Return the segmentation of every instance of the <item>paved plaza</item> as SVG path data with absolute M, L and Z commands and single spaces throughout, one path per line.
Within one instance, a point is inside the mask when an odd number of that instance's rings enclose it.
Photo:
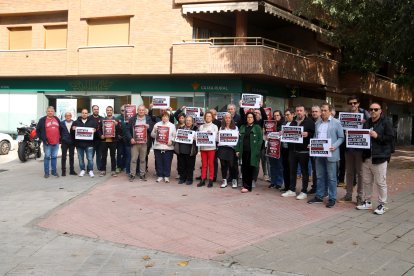
M 377 216 L 368 211 L 356 211 L 354 203 L 339 202 L 331 210 L 322 205 L 311 205 L 293 198 L 282 198 L 277 190 L 267 188 L 268 182 L 260 181 L 252 193 L 244 194 L 232 188 L 220 189 L 218 183 L 212 188 L 180 185 L 174 180 L 176 163 L 174 158 L 172 183 L 156 183 L 153 174 L 153 160 L 150 159 L 150 175 L 147 183 L 137 180 L 132 183 L 128 182 L 126 175 L 122 174 L 115 178 L 110 176 L 93 178 L 72 176 L 43 179 L 41 160 L 31 160 L 23 164 L 15 158 L 16 151 L 0 158 L 0 275 L 270 275 L 414 275 L 414 147 L 398 148 L 391 161 L 388 176 L 390 198 L 387 212 L 382 216 Z M 345 190 L 338 187 L 338 198 L 344 195 Z

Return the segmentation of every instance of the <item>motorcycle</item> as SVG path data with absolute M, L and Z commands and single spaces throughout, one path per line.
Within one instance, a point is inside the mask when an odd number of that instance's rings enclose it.
M 41 147 L 40 149 L 41 142 L 36 133 L 36 124 L 33 120 L 29 126 L 25 125 L 22 123 L 19 124 L 22 125 L 16 129 L 18 134 L 16 139 L 18 142 L 18 156 L 21 162 L 26 162 L 33 154 L 35 159 L 41 157 Z

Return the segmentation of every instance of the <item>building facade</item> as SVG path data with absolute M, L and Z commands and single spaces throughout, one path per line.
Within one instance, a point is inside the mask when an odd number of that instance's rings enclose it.
M 339 106 L 346 98 L 338 72 L 338 49 L 328 41 L 329 32 L 292 13 L 298 6 L 299 1 L 279 0 L 256 1 L 188 0 L 117 1 L 113 0 L 2 0 L 0 5 L 0 96 L 1 132 L 13 132 L 20 121 L 26 123 L 43 115 L 47 106 L 55 105 L 63 99 L 76 99 L 76 112 L 100 100 L 112 100 L 117 114 L 121 105 L 127 103 L 149 103 L 152 95 L 170 95 L 173 110 L 184 105 L 224 109 L 227 103 L 238 103 L 241 93 L 252 93 L 265 95 L 265 104 L 275 109 L 282 109 L 300 102 L 308 106 L 327 100 Z M 405 103 L 413 101 L 410 90 L 404 100 L 397 92 L 394 98 L 386 99 L 387 93 L 374 89 L 373 95 L 395 103 Z M 346 92 L 364 94 L 364 90 L 355 88 Z

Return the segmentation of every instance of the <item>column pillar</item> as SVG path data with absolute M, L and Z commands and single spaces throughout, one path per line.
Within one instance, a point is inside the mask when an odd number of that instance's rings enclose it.
M 236 28 L 235 35 L 236 37 L 241 38 L 247 37 L 247 12 L 237 11 L 235 12 L 236 18 Z M 237 39 L 236 42 L 237 45 L 246 45 L 246 39 Z

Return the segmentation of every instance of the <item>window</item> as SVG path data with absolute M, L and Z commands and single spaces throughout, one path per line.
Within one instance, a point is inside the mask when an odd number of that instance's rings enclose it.
M 92 19 L 88 20 L 88 46 L 113 45 L 129 45 L 129 27 L 130 17 L 127 18 L 114 18 L 96 19 Z
M 45 43 L 44 48 L 47 49 L 66 48 L 67 46 L 67 25 L 61 25 L 57 26 L 45 26 Z
M 32 28 L 30 27 L 17 27 L 15 28 L 9 28 L 9 50 L 30 49 L 32 48 Z

